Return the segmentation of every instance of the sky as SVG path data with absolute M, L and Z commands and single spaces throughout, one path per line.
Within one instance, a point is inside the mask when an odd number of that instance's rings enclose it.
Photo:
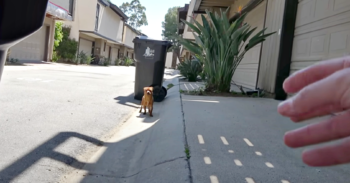
M 148 22 L 148 26 L 143 26 L 140 28 L 142 32 L 143 33 L 147 35 L 148 37 L 156 39 L 162 39 L 161 32 L 162 34 L 162 23 L 164 20 L 165 14 L 167 13 L 168 9 L 172 7 L 177 6 L 183 7 L 186 3 L 189 4 L 191 0 L 140 0 L 141 4 L 146 7 L 146 14 Z M 119 6 L 124 2 L 131 2 L 131 0 L 111 0 L 112 2 L 118 6 Z

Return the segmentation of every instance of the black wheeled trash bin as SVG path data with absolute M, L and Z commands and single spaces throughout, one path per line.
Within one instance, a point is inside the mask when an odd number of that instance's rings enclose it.
M 135 63 L 136 68 L 135 77 L 134 98 L 141 101 L 144 94 L 143 88 L 151 86 L 154 88 L 153 90 L 154 102 L 160 102 L 166 97 L 167 93 L 166 88 L 162 86 L 163 82 L 164 73 L 166 60 L 167 50 L 171 47 L 171 42 L 168 41 L 156 40 L 143 36 L 138 36 L 132 41 L 134 42 L 135 58 L 136 62 Z

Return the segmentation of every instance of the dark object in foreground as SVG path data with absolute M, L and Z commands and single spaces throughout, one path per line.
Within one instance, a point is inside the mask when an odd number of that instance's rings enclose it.
M 167 93 L 166 88 L 162 87 L 163 81 L 164 73 L 167 51 L 171 46 L 171 42 L 167 41 L 149 39 L 149 38 L 142 36 L 138 36 L 133 40 L 134 44 L 135 54 L 135 60 L 136 60 L 135 64 L 136 68 L 135 78 L 134 99 L 141 100 L 143 96 L 143 91 L 144 87 L 153 87 L 154 99 L 155 102 L 161 102 L 165 98 Z
M 45 17 L 48 0 L 35 0 L 35 4 L 32 0 L 1 0 L 0 3 L 0 81 L 2 74 L 3 70 L 6 60 L 7 53 L 9 48 L 21 41 L 27 37 L 34 33 L 42 27 L 43 23 Z

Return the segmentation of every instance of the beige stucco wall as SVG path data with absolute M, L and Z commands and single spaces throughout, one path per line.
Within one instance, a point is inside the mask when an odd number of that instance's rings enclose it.
M 133 39 L 137 36 L 139 35 L 137 34 L 129 28 L 130 27 L 125 26 L 125 30 L 124 43 L 126 45 L 133 48 L 134 46 Z
M 79 40 L 79 30 L 86 30 L 93 31 L 95 26 L 95 20 L 96 12 L 97 0 L 75 0 L 75 8 L 73 16 L 74 21 L 70 22 L 65 20 L 64 25 L 66 26 L 70 26 L 71 28 L 70 38 L 77 40 Z M 100 5 L 101 9 L 103 8 L 103 5 Z
M 99 24 L 98 33 L 99 33 L 105 36 L 114 40 L 121 39 L 118 41 L 121 41 L 123 23 L 121 19 L 113 10 L 108 7 L 103 7 L 101 4 L 100 13 Z M 121 30 L 120 28 L 121 26 Z

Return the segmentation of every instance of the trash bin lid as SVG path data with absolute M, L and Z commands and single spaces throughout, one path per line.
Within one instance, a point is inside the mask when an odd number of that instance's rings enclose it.
M 159 40 L 147 37 L 148 36 L 139 36 L 135 37 L 133 41 L 134 43 L 140 41 L 149 41 L 161 44 L 166 45 L 169 47 L 173 45 L 172 44 L 170 41 L 164 40 Z

